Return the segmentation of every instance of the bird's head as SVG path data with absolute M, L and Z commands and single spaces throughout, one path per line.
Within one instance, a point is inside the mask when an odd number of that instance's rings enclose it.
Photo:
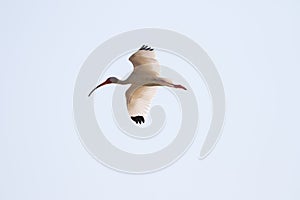
M 111 77 L 106 80 L 107 81 L 110 83 L 116 83 L 120 80 L 119 79 L 115 77 Z
M 107 84 L 116 83 L 120 80 L 118 78 L 114 77 L 108 77 L 110 78 L 106 79 L 107 80 L 97 86 L 90 92 L 88 96 L 89 96 L 97 89 L 102 86 L 106 85 Z

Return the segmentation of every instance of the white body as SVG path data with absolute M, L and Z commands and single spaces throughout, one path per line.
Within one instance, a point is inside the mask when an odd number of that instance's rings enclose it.
M 126 92 L 126 100 L 128 112 L 131 117 L 131 119 L 137 123 L 144 123 L 144 118 L 149 111 L 152 100 L 156 93 L 157 87 L 155 86 L 165 86 L 184 89 L 186 90 L 186 88 L 180 85 L 173 84 L 171 80 L 165 78 L 159 77 L 160 73 L 160 66 L 158 62 L 155 57 L 155 52 L 149 47 L 143 45 L 137 52 L 130 56 L 129 60 L 134 65 L 134 70 L 126 80 L 120 80 L 114 77 L 109 77 L 106 81 L 99 85 L 90 92 L 89 96 L 98 88 L 106 84 L 112 83 L 121 84 L 132 84 Z

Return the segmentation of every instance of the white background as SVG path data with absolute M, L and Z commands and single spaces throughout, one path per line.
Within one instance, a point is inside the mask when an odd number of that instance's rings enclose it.
M 0 1 L 0 10 L 1 35 L 0 42 L 0 89 L 1 93 L 0 104 L 0 199 L 129 199 L 133 200 L 172 199 L 226 199 L 233 200 L 274 199 L 299 199 L 300 170 L 299 87 L 299 51 L 300 39 L 299 19 L 300 5 L 299 1 L 181 1 L 152 1 Z M 204 48 L 217 66 L 224 84 L 227 102 L 226 122 L 222 137 L 212 154 L 204 160 L 197 160 L 201 143 L 195 143 L 183 157 L 171 167 L 153 174 L 139 175 L 122 174 L 105 167 L 92 158 L 82 146 L 74 128 L 72 105 L 72 99 L 74 84 L 81 65 L 93 49 L 112 36 L 122 32 L 145 27 L 165 28 L 179 32 L 191 38 Z

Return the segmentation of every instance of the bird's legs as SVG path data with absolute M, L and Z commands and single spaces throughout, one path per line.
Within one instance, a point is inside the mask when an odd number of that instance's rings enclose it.
M 176 88 L 187 90 L 184 86 L 180 85 L 173 84 L 173 87 Z
M 173 84 L 172 81 L 169 80 L 165 78 L 159 78 L 158 80 L 157 78 L 158 84 L 158 85 L 171 87 L 181 89 L 187 90 L 184 86 L 177 84 Z

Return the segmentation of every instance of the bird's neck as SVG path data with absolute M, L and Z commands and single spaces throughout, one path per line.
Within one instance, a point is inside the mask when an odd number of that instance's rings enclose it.
M 119 80 L 118 79 L 117 84 L 125 85 L 130 83 L 126 80 Z

